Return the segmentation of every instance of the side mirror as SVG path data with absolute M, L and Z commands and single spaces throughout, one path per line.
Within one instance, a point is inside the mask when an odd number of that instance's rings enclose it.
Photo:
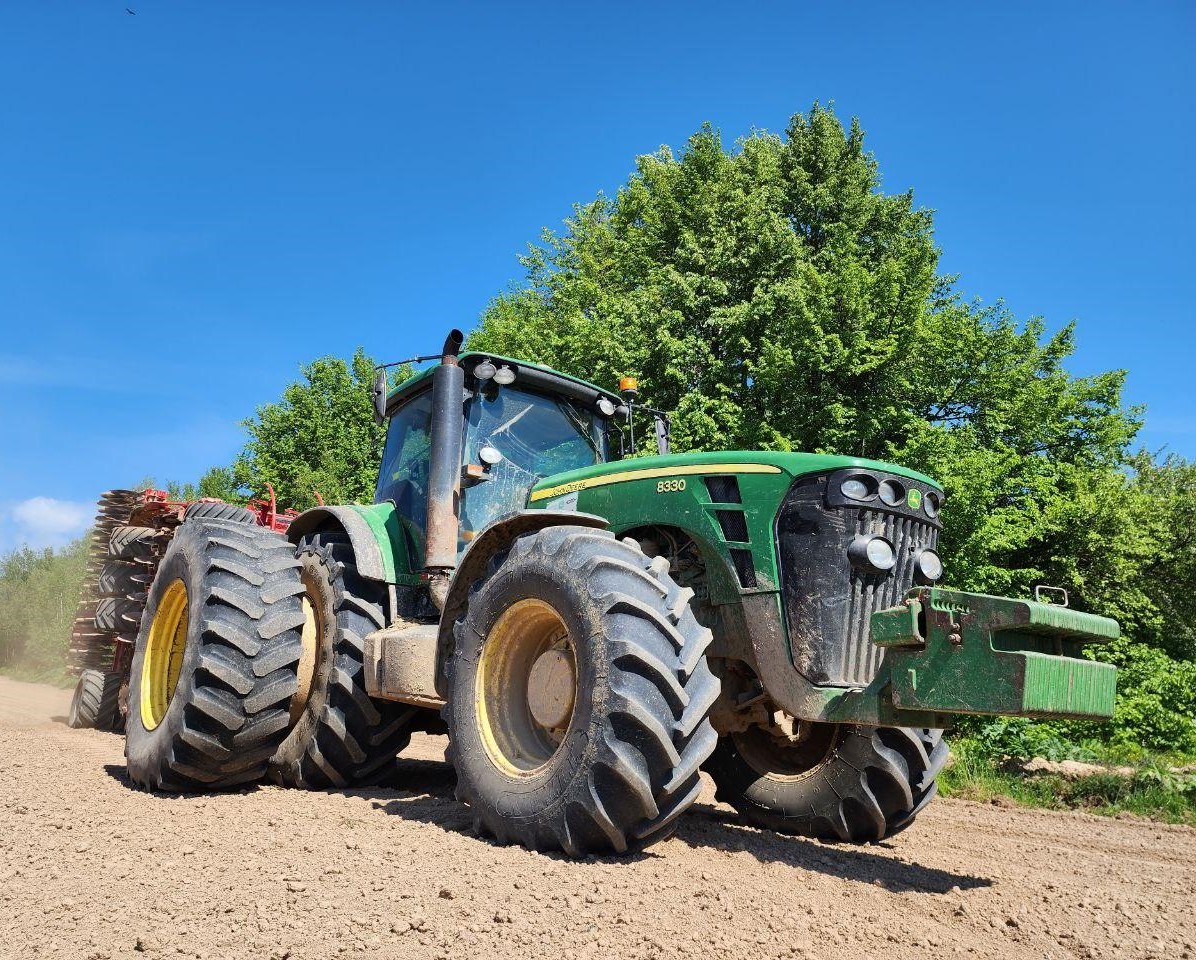
M 670 452 L 671 428 L 670 419 L 667 414 L 658 413 L 654 413 L 653 418 L 657 444 L 658 454 L 665 455 Z
M 386 419 L 386 411 L 389 388 L 388 376 L 386 368 L 378 368 L 371 390 L 374 418 L 377 423 L 382 424 Z

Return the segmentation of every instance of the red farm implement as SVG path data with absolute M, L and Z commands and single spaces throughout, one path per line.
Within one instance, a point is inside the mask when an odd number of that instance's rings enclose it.
M 180 524 L 187 518 L 207 517 L 247 523 L 285 533 L 297 511 L 278 509 L 274 489 L 267 484 L 269 499 L 253 499 L 243 506 L 211 498 L 186 501 L 173 500 L 165 490 L 109 490 L 99 498 L 89 561 L 69 645 L 68 667 L 79 676 L 69 715 L 71 726 L 119 730 L 123 725 L 128 674 L 146 597 L 160 561 Z

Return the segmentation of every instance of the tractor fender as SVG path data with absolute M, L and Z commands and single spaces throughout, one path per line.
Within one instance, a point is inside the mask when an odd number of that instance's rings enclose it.
M 350 506 L 321 506 L 306 511 L 294 519 L 287 531 L 287 538 L 296 545 L 304 535 L 318 529 L 334 526 L 340 528 L 349 536 L 359 574 L 366 579 L 384 582 L 389 580 L 383 555 L 377 537 L 370 525 L 359 511 Z
M 571 511 L 533 509 L 510 514 L 484 529 L 470 544 L 460 559 L 452 578 L 440 619 L 437 642 L 435 686 L 441 697 L 445 696 L 447 689 L 444 667 L 452 651 L 454 623 L 465 613 L 470 587 L 485 573 L 491 559 L 524 534 L 559 525 L 570 525 L 606 529 L 609 525 L 606 519 L 598 515 Z

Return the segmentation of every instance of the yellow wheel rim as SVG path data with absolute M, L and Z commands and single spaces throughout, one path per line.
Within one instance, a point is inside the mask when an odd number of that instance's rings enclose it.
M 560 747 L 571 723 L 578 694 L 576 655 L 568 630 L 558 612 L 544 600 L 528 599 L 515 603 L 500 616 L 483 643 L 475 685 L 475 711 L 481 740 L 489 757 L 499 770 L 511 777 L 533 777 L 545 767 Z
M 186 587 L 181 579 L 176 579 L 167 588 L 159 603 L 149 630 L 140 684 L 140 713 L 143 726 L 148 730 L 156 728 L 164 718 L 177 686 L 186 647 L 188 624 L 188 599 Z
M 302 607 L 304 615 L 304 622 L 301 633 L 301 654 L 297 669 L 298 686 L 296 692 L 292 698 L 290 710 L 290 721 L 293 726 L 302 715 L 310 698 L 314 680 L 316 663 L 324 647 L 325 634 L 324 629 L 324 619 L 315 605 L 321 601 L 305 575 L 304 580 L 306 591 L 302 598 Z

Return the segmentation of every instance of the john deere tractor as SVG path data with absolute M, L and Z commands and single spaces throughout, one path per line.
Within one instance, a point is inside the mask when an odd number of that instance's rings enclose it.
M 388 770 L 414 730 L 447 731 L 459 798 L 469 806 L 477 828 L 503 841 L 580 855 L 641 849 L 668 835 L 700 792 L 700 770 L 709 771 L 720 798 L 757 826 L 838 841 L 877 841 L 906 827 L 932 797 L 948 751 L 940 731 L 961 713 L 1106 718 L 1114 705 L 1115 670 L 1080 656 L 1084 643 L 1117 637 L 1117 623 L 1062 606 L 944 590 L 937 546 L 945 494 L 931 478 L 898 466 L 847 457 L 773 452 L 668 453 L 668 419 L 636 403 L 634 384 L 614 392 L 532 363 L 461 351 L 461 334 L 452 331 L 437 364 L 389 391 L 382 373 L 374 406 L 390 424 L 373 505 L 321 506 L 297 517 L 286 534 L 215 518 L 182 523 L 157 572 L 135 647 L 127 728 L 127 764 L 133 780 L 152 789 L 192 792 L 269 778 L 283 785 L 318 788 L 367 781 Z M 658 455 L 629 457 L 629 424 L 652 415 Z

